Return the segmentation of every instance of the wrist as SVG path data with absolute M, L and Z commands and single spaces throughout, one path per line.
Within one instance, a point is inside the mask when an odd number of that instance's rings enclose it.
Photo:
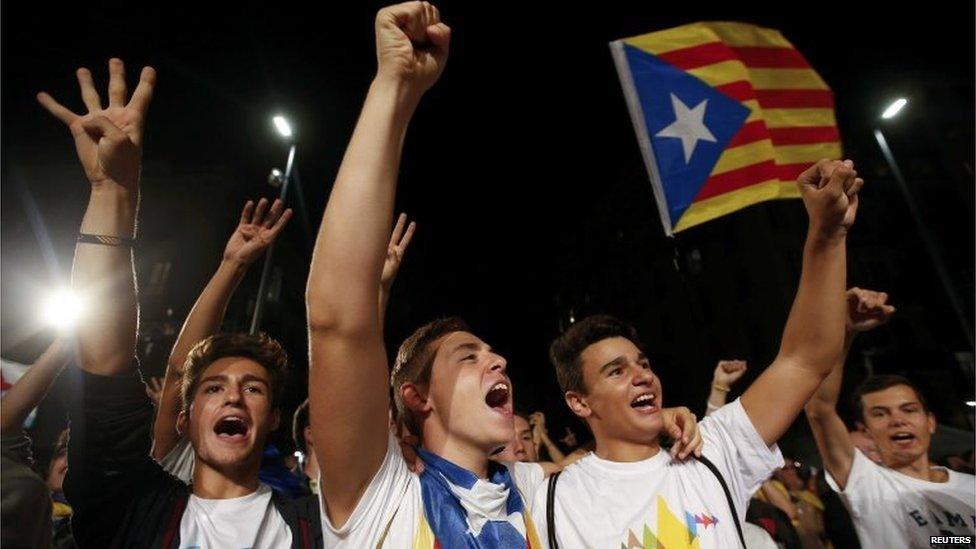
M 400 77 L 389 75 L 382 72 L 378 72 L 371 83 L 368 94 L 368 98 L 377 98 L 388 102 L 394 106 L 395 111 L 404 122 L 409 120 L 419 103 L 424 91 L 419 89 L 414 85 Z
M 808 228 L 806 243 L 808 247 L 812 247 L 816 249 L 834 247 L 845 243 L 848 230 L 845 226 L 834 226 L 828 227 L 815 222 L 811 221 Z

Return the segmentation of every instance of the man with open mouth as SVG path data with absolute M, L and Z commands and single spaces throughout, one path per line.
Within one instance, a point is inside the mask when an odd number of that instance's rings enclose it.
M 324 538 L 328 547 L 373 547 L 462 548 L 466 547 L 537 548 L 541 543 L 528 511 L 532 492 L 543 483 L 544 471 L 537 463 L 496 463 L 488 458 L 513 438 L 513 392 L 505 359 L 456 317 L 439 319 L 418 328 L 400 347 L 390 375 L 375 287 L 387 255 L 399 163 L 406 127 L 424 92 L 436 82 L 446 62 L 451 30 L 441 21 L 437 8 L 425 2 L 410 2 L 381 9 L 375 22 L 378 69 L 331 192 L 313 254 L 306 296 L 310 352 L 310 423 L 321 475 Z M 397 418 L 422 442 L 417 450 L 424 472 L 412 474 L 389 427 L 391 387 Z M 681 433 L 686 436 L 694 432 L 693 421 Z
M 836 409 L 841 389 L 844 362 L 857 333 L 873 329 L 886 322 L 896 309 L 887 303 L 887 293 L 852 287 L 847 293 L 849 308 L 846 323 L 845 352 L 838 360 L 833 371 L 806 407 L 806 413 L 827 473 L 827 481 L 848 507 L 863 547 L 929 547 L 931 536 L 973 536 L 976 529 L 976 476 L 932 466 L 928 455 L 931 438 L 936 428 L 935 416 L 929 411 L 922 393 L 907 378 L 893 375 L 878 375 L 867 378 L 854 393 L 855 416 L 858 432 L 873 442 L 882 463 L 876 463 L 855 447 L 855 442 Z
M 843 297 L 846 273 L 846 233 L 854 221 L 858 202 L 857 193 L 863 184 L 850 161 L 823 161 L 802 172 L 797 181 L 809 219 L 800 284 L 784 331 L 778 355 L 741 397 L 706 417 L 699 426 L 705 442 L 699 459 L 678 463 L 661 449 L 663 389 L 633 327 L 609 316 L 593 316 L 576 323 L 552 343 L 550 354 L 568 407 L 588 424 L 596 440 L 596 450 L 551 478 L 548 490 L 537 492 L 532 511 L 537 524 L 544 525 L 549 548 L 660 546 L 732 548 L 745 544 L 741 527 L 751 495 L 784 461 L 776 445 L 841 355 L 844 333 L 841 325 L 846 309 Z
M 43 92 L 37 97 L 43 106 L 70 128 L 80 160 L 92 189 L 78 239 L 72 270 L 72 288 L 87 299 L 89 312 L 78 327 L 77 345 L 81 376 L 70 407 L 71 431 L 64 491 L 73 508 L 72 531 L 79 547 L 200 547 L 309 548 L 322 546 L 317 498 L 282 501 L 257 479 L 262 450 L 269 433 L 277 428 L 288 359 L 279 344 L 265 335 L 233 334 L 211 336 L 190 350 L 181 386 L 182 408 L 176 423 L 191 441 L 196 462 L 191 487 L 171 476 L 150 456 L 152 408 L 134 358 L 138 321 L 135 277 L 132 262 L 139 197 L 139 180 L 144 121 L 155 83 L 155 70 L 144 67 L 139 84 L 128 100 L 122 60 L 109 60 L 108 106 L 103 106 L 88 69 L 78 69 L 77 76 L 88 113 L 79 116 Z

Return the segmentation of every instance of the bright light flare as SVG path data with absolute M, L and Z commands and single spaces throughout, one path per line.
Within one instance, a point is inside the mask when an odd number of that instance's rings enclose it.
M 273 122 L 276 129 L 282 137 L 291 137 L 293 132 L 291 126 L 285 117 L 280 115 L 278 115 L 273 117 Z
M 882 119 L 890 119 L 897 115 L 907 104 L 907 99 L 903 98 L 899 98 L 891 103 L 885 110 L 882 115 Z
M 45 300 L 42 310 L 42 320 L 48 325 L 58 329 L 63 330 L 73 327 L 81 316 L 83 311 L 83 302 L 79 296 L 66 289 L 62 289 L 53 293 Z
M 967 401 L 966 404 L 970 407 L 976 407 L 976 401 Z

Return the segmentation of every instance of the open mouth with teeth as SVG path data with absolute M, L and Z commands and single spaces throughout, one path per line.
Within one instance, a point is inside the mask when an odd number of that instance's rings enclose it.
M 485 403 L 491 408 L 502 413 L 509 414 L 511 413 L 509 404 L 510 400 L 510 390 L 507 384 L 503 382 L 499 382 L 492 386 L 485 397 Z
M 229 416 L 219 420 L 214 427 L 214 432 L 222 439 L 236 441 L 245 439 L 248 433 L 249 428 L 246 422 L 243 418 L 234 416 Z
M 657 411 L 656 396 L 653 394 L 645 394 L 637 397 L 631 401 L 631 407 L 644 412 L 653 412 Z
M 904 432 L 899 432 L 894 434 L 889 437 L 891 441 L 897 444 L 907 445 L 911 443 L 917 439 L 912 433 Z

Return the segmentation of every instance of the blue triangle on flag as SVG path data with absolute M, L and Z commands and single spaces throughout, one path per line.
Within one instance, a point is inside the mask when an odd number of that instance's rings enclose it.
M 641 49 L 625 44 L 624 48 L 651 145 L 657 173 L 666 198 L 672 226 L 676 225 L 704 184 L 730 140 L 744 124 L 751 111 L 739 102 L 718 91 L 698 78 Z M 680 137 L 661 136 L 662 131 L 673 134 L 677 132 L 665 130 L 675 124 L 678 114 L 676 100 L 686 109 L 697 111 L 705 100 L 703 126 L 714 141 L 698 138 L 693 140 L 690 158 L 686 158 L 686 146 Z

